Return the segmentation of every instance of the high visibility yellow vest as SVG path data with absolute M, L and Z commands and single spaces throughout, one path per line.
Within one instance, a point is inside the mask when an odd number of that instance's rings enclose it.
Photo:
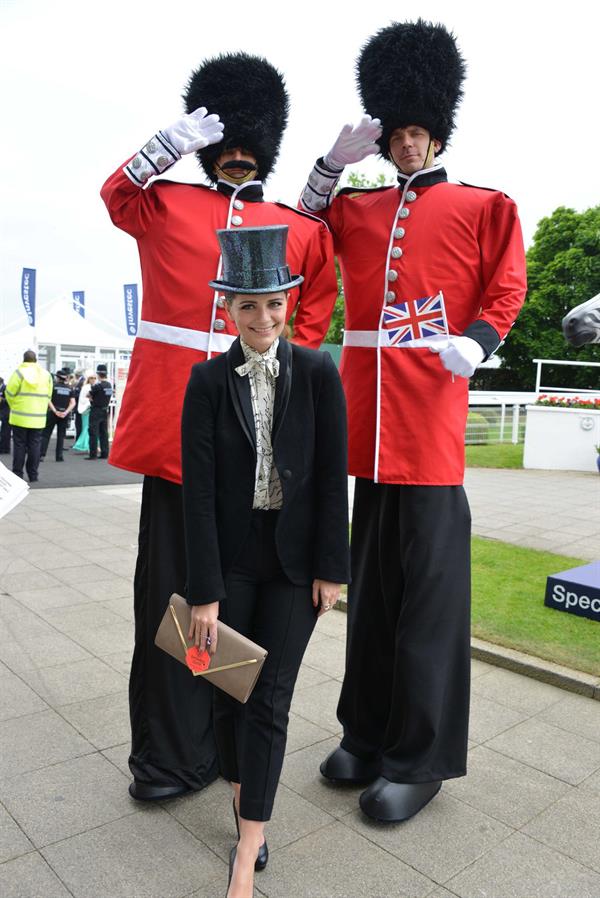
M 9 379 L 6 386 L 5 397 L 10 408 L 9 424 L 26 428 L 45 428 L 48 405 L 53 392 L 53 383 L 51 375 L 36 362 L 23 362 L 14 372 Z

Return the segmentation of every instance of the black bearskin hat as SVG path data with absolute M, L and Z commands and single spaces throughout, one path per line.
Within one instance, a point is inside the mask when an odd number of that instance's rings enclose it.
M 206 107 L 209 113 L 217 113 L 225 124 L 223 141 L 200 150 L 196 154 L 208 178 L 214 182 L 218 179 L 213 170 L 214 163 L 223 150 L 239 146 L 248 149 L 257 159 L 259 180 L 265 180 L 274 166 L 288 118 L 289 102 L 283 77 L 266 59 L 239 52 L 224 54 L 204 62 L 191 75 L 183 96 L 187 114 L 202 106 Z
M 389 142 L 391 133 L 396 129 L 417 124 L 429 131 L 431 137 L 439 140 L 444 148 L 454 128 L 454 118 L 457 107 L 463 95 L 462 86 L 466 73 L 466 64 L 456 45 L 454 36 L 441 24 L 433 24 L 420 19 L 416 22 L 394 23 L 376 33 L 363 47 L 356 65 L 358 87 L 365 111 L 382 122 L 383 134 L 378 142 L 383 156 L 389 158 Z

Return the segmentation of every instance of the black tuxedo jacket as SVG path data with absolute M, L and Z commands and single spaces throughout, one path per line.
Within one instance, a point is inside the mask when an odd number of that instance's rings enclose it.
M 280 338 L 277 355 L 281 366 L 275 392 L 272 438 L 274 462 L 282 482 L 283 500 L 276 527 L 276 548 L 285 575 L 296 585 L 309 584 L 316 578 L 345 584 L 349 576 L 346 407 L 339 374 L 328 353 L 305 349 Z M 186 393 L 182 418 L 183 495 L 188 572 L 187 599 L 190 604 L 204 604 L 225 598 L 224 577 L 231 568 L 247 536 L 251 521 L 256 469 L 256 438 L 248 375 L 242 378 L 233 370 L 246 361 L 238 337 L 227 353 L 193 367 Z

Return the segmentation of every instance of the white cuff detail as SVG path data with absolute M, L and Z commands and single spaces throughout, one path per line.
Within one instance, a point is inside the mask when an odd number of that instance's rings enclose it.
M 335 188 L 343 172 L 343 168 L 335 172 L 331 171 L 324 165 L 322 160 L 318 160 L 310 174 L 306 185 L 300 199 L 301 205 L 306 211 L 314 213 L 324 209 L 331 204 Z
M 148 141 L 130 162 L 124 167 L 123 171 L 134 184 L 141 187 L 152 177 L 162 173 L 180 159 L 181 155 L 161 130 Z

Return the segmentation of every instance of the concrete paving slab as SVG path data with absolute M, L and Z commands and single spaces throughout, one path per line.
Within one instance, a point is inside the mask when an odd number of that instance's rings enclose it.
M 127 578 L 120 576 L 115 576 L 115 571 L 109 572 L 109 576 L 97 582 L 82 583 L 78 584 L 77 588 L 82 594 L 88 598 L 98 602 L 110 601 L 119 598 L 127 598 L 131 606 L 133 605 L 133 585 L 132 578 Z
M 0 675 L 0 721 L 25 716 L 40 711 L 47 710 L 48 706 L 22 679 L 7 670 Z
M 334 638 L 346 638 L 347 622 L 347 615 L 341 611 L 334 609 L 329 612 L 318 619 L 316 630 Z
M 30 628 L 20 622 L 12 627 L 10 635 L 10 641 L 0 643 L 0 660 L 15 673 L 21 673 L 38 668 L 43 668 L 90 659 L 90 654 L 84 649 L 69 638 L 59 633 L 49 625 L 38 624 Z
M 63 608 L 50 608 L 39 612 L 39 616 L 59 631 L 76 639 L 80 633 L 87 632 L 91 629 L 117 623 L 122 623 L 123 617 L 107 608 L 105 604 L 91 603 L 85 603 L 80 605 Z
M 30 687 L 49 704 L 55 708 L 124 691 L 127 687 L 127 681 L 112 668 L 96 658 L 88 659 L 67 664 L 22 671 L 21 676 Z
M 358 799 L 365 786 L 337 786 L 330 783 L 319 774 L 319 766 L 329 753 L 339 745 L 339 738 L 334 737 L 286 755 L 281 777 L 281 782 L 334 817 L 341 818 L 358 807 Z
M 314 898 L 367 898 L 421 898 L 432 890 L 432 882 L 409 866 L 338 822 L 322 829 L 276 852 L 265 871 L 260 874 L 259 888 L 270 898 L 287 898 L 304 895 Z
M 107 569 L 99 565 L 93 564 L 88 564 L 56 571 L 55 576 L 63 582 L 76 588 L 81 584 L 90 583 L 94 583 L 111 578 L 111 575 Z
M 42 855 L 76 898 L 98 898 L 103 895 L 112 898 L 180 898 L 194 890 L 200 882 L 210 878 L 226 877 L 226 865 L 193 836 L 170 815 L 159 808 L 144 808 L 144 810 L 70 838 L 42 850 Z
M 59 585 L 51 588 L 30 590 L 19 590 L 12 593 L 13 598 L 18 602 L 34 611 L 60 607 L 67 607 L 93 601 L 93 599 L 85 596 L 77 590 L 60 583 Z
M 370 820 L 359 811 L 354 811 L 342 820 L 345 824 L 437 883 L 441 885 L 505 839 L 513 830 L 501 822 L 454 798 L 442 787 L 440 793 L 415 817 L 401 824 L 381 824 Z
M 129 592 L 125 595 L 120 596 L 106 600 L 103 597 L 95 607 L 106 608 L 112 611 L 123 619 L 134 622 L 133 592 L 133 585 L 129 580 Z
M 130 739 L 129 710 L 127 686 L 125 682 L 118 692 L 92 699 L 67 705 L 60 708 L 61 715 L 97 749 L 105 749 L 122 743 Z
M 99 655 L 102 661 L 110 666 L 128 680 L 130 673 L 132 657 L 131 649 L 105 655 Z
M 571 792 L 572 788 L 564 782 L 491 750 L 484 746 L 477 746 L 468 755 L 468 773 L 466 777 L 449 780 L 444 784 L 444 789 L 453 796 L 517 830 L 560 798 Z
M 126 742 L 103 750 L 102 755 L 122 772 L 130 781 L 132 779 L 128 764 L 128 759 L 130 751 L 130 741 L 128 732 L 128 738 Z
M 48 572 L 33 569 L 24 572 L 1 575 L 0 580 L 0 586 L 2 590 L 13 595 L 17 592 L 24 590 L 44 590 L 50 587 L 59 587 L 62 581 Z
M 94 629 L 88 629 L 80 631 L 76 641 L 91 653 L 97 656 L 128 650 L 133 652 L 134 629 L 129 621 L 120 620 L 116 623 Z
M 201 793 L 186 796 L 164 804 L 166 810 L 224 861 L 228 861 L 230 851 L 236 841 L 236 833 L 232 807 L 232 791 L 228 783 L 218 780 Z M 270 852 L 284 847 L 333 822 L 332 816 L 280 783 L 277 793 L 272 818 L 265 826 L 265 832 Z M 211 811 L 209 816 L 206 812 L 208 801 Z
M 507 730 L 526 719 L 526 715 L 484 697 L 473 691 L 471 696 L 469 738 L 476 743 L 482 743 Z
M 300 670 L 295 687 L 295 692 L 326 682 L 335 683 L 335 688 L 339 688 L 338 682 L 319 670 L 314 669 L 305 664 L 303 664 Z
M 134 813 L 136 809 L 126 791 L 127 781 L 119 770 L 100 754 L 92 754 L 14 777 L 2 785 L 2 795 L 4 804 L 27 836 L 39 848 Z
M 531 718 L 489 741 L 487 747 L 506 755 L 573 785 L 580 783 L 588 776 L 600 768 L 600 743 L 572 734 L 535 718 Z
M 512 709 L 528 715 L 535 714 L 558 702 L 564 698 L 564 691 L 554 686 L 531 679 L 525 682 L 521 676 L 506 670 L 497 669 L 483 678 L 476 678 L 472 684 L 472 692 Z
M 345 644 L 338 639 L 317 632 L 318 639 L 311 640 L 304 656 L 304 661 L 307 665 L 324 673 L 331 677 L 337 677 L 343 675 L 345 668 Z
M 3 898 L 73 898 L 72 893 L 68 891 L 43 858 L 38 853 L 34 852 L 24 856 L 0 865 L 0 893 Z
M 0 755 L 2 759 L 1 780 L 87 754 L 93 751 L 93 747 L 62 718 L 53 709 L 18 718 L 0 722 Z
M 291 710 L 289 718 L 286 750 L 288 754 L 301 749 L 305 747 L 325 740 L 331 737 L 331 732 L 295 714 Z
M 599 873 L 600 869 L 599 837 L 600 829 L 600 793 L 578 787 L 547 809 L 524 827 L 522 831 L 541 842 Z
M 0 865 L 7 861 L 28 853 L 32 851 L 34 847 L 30 841 L 11 815 L 2 804 L 0 807 Z
M 304 689 L 294 695 L 292 702 L 291 709 L 294 713 L 302 717 L 321 728 L 328 731 L 328 735 L 340 733 L 342 728 L 336 716 L 336 712 L 341 684 L 334 686 L 332 680 Z
M 537 715 L 539 719 L 572 733 L 600 742 L 600 702 L 581 696 L 563 694 L 561 700 Z
M 517 831 L 493 850 L 444 885 L 460 898 L 549 898 L 596 898 L 600 893 L 600 876 L 591 870 Z

